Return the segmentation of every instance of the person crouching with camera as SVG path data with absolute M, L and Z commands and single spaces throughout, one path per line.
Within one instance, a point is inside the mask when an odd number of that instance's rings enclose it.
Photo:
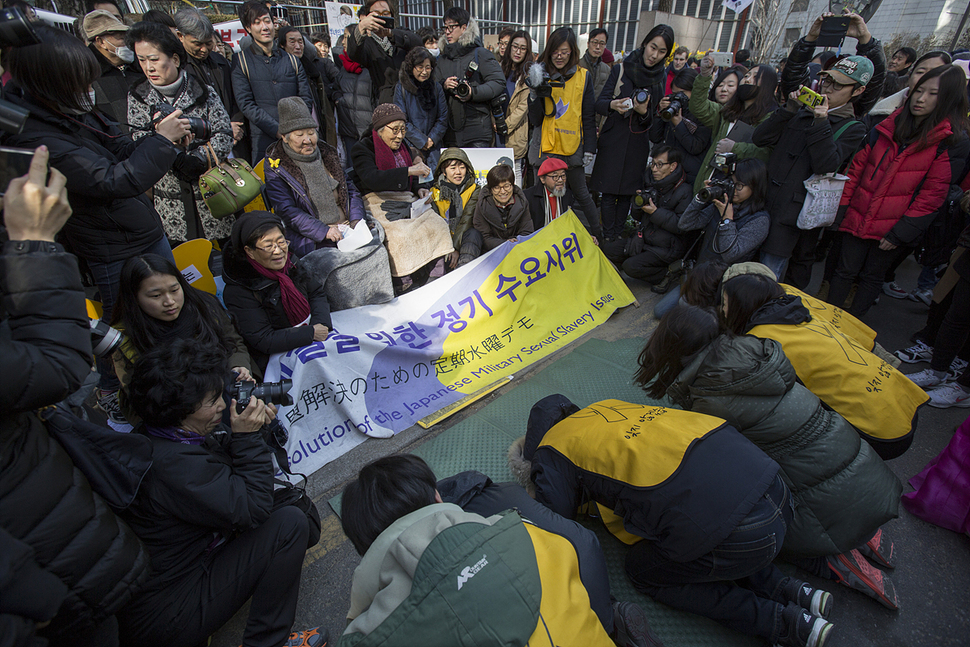
M 611 241 L 603 246 L 604 253 L 614 262 L 620 264 L 626 274 L 656 286 L 662 282 L 667 274 L 669 265 L 684 256 L 694 235 L 680 229 L 677 223 L 692 201 L 692 189 L 683 168 L 683 158 L 680 151 L 669 146 L 657 146 L 650 167 L 652 186 L 634 195 L 633 206 L 639 211 L 640 225 L 633 237 Z
M 130 383 L 133 406 L 144 424 L 137 430 L 152 439 L 153 465 L 132 504 L 122 515 L 149 550 L 152 575 L 142 592 L 119 614 L 121 643 L 148 646 L 189 647 L 203 643 L 252 597 L 242 644 L 248 647 L 278 647 L 282 645 L 325 645 L 327 631 L 317 628 L 290 635 L 295 616 L 303 559 L 313 536 L 319 539 L 319 528 L 312 528 L 309 514 L 296 505 L 285 505 L 287 487 L 274 494 L 273 451 L 269 443 L 277 409 L 252 396 L 244 409 L 231 400 L 230 429 L 222 424 L 222 412 L 227 406 L 222 393 L 227 379 L 226 356 L 220 349 L 189 339 L 179 339 L 144 354 L 136 365 Z
M 230 234 L 234 218 L 230 216 L 220 220 L 214 219 L 205 203 L 198 185 L 198 179 L 209 167 L 227 159 L 233 147 L 232 127 L 229 116 L 214 88 L 203 84 L 193 75 L 184 71 L 189 59 L 182 45 L 170 29 L 156 23 L 140 22 L 126 33 L 126 40 L 148 79 L 129 90 L 127 119 L 132 128 L 132 138 L 137 139 L 152 134 L 158 119 L 174 109 L 182 110 L 183 116 L 189 119 L 190 134 L 175 143 L 182 149 L 171 169 L 153 186 L 153 199 L 168 238 L 173 245 L 197 238 L 224 241 Z

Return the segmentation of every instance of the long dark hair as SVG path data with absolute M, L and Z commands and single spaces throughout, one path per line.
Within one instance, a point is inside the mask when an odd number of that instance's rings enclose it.
M 748 186 L 752 192 L 752 196 L 745 202 L 754 212 L 765 209 L 767 198 L 767 191 L 769 182 L 766 165 L 761 160 L 754 158 L 738 160 L 734 174 L 736 180 Z
M 4 64 L 17 84 L 44 106 L 56 112 L 66 109 L 84 112 L 92 109 L 88 99 L 90 85 L 101 76 L 100 66 L 95 56 L 79 39 L 63 30 L 41 25 L 34 24 L 33 28 L 41 43 L 12 48 L 6 56 Z
M 639 368 L 634 376 L 634 381 L 639 385 L 653 398 L 662 398 L 684 367 L 684 360 L 697 352 L 713 341 L 720 333 L 717 316 L 713 309 L 689 305 L 677 305 L 663 317 L 638 357 Z
M 662 38 L 666 44 L 667 54 L 669 55 L 675 42 L 675 34 L 673 28 L 665 24 L 657 24 L 650 30 L 642 40 L 639 47 L 641 51 L 641 61 L 642 59 L 642 51 L 649 42 L 658 36 Z
M 552 55 L 563 43 L 568 43 L 571 49 L 571 55 L 562 69 L 566 71 L 576 67 L 580 58 L 576 34 L 571 27 L 561 27 L 551 33 L 545 47 L 536 60 L 544 66 L 548 74 L 552 74 L 558 72 L 552 62 Z
M 528 32 L 521 30 L 513 32 L 506 50 L 506 55 L 502 57 L 501 63 L 503 72 L 506 79 L 513 78 L 516 82 L 526 71 L 528 66 L 535 60 L 535 56 L 532 50 L 532 39 Z M 527 51 L 523 61 L 517 64 L 512 61 L 511 54 L 511 49 L 512 43 L 518 38 L 522 38 L 526 40 L 527 44 Z
M 213 297 L 189 285 L 177 268 L 167 259 L 155 254 L 142 254 L 128 260 L 122 268 L 119 281 L 119 292 L 111 323 L 123 326 L 125 334 L 137 352 L 141 355 L 158 346 L 166 331 L 163 323 L 145 313 L 139 305 L 137 295 L 143 281 L 149 277 L 158 275 L 173 276 L 178 282 L 184 296 L 184 304 L 178 317 L 189 316 L 197 321 L 192 337 L 208 346 L 218 347 L 229 356 L 236 348 L 224 337 L 218 304 Z
M 754 67 L 758 70 L 757 77 L 757 85 L 759 90 L 750 106 L 745 107 L 737 92 L 721 109 L 722 117 L 729 122 L 740 121 L 755 126 L 760 122 L 763 117 L 777 108 L 777 104 L 774 98 L 774 94 L 778 83 L 777 73 L 772 66 L 762 64 Z
M 730 75 L 736 76 L 738 85 L 747 73 L 747 68 L 742 65 L 734 65 L 720 71 L 711 86 L 708 97 L 711 101 L 715 101 L 715 93 L 718 86 Z
M 716 298 L 721 281 L 729 265 L 719 260 L 709 260 L 697 264 L 688 274 L 681 287 L 681 297 L 687 304 L 703 307 L 717 307 Z
M 728 308 L 728 313 L 724 316 L 723 308 L 719 308 L 721 324 L 724 329 L 738 335 L 744 334 L 748 329 L 748 325 L 751 318 L 760 308 L 770 301 L 785 296 L 785 291 L 777 282 L 763 275 L 757 274 L 746 274 L 733 277 L 722 284 L 722 295 L 727 296 Z
M 930 132 L 945 120 L 949 120 L 953 133 L 949 138 L 950 142 L 967 132 L 968 128 L 967 113 L 968 115 L 967 80 L 962 70 L 954 65 L 950 64 L 937 67 L 925 73 L 908 96 L 905 108 L 896 117 L 893 139 L 900 144 L 917 143 L 918 148 L 923 148 L 928 144 L 927 139 Z M 909 107 L 917 89 L 933 78 L 939 78 L 939 86 L 936 109 L 921 122 L 917 122 Z

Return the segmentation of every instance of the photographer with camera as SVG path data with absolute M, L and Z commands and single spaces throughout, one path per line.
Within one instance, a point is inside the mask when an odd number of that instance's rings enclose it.
M 878 99 L 885 70 L 885 59 L 880 42 L 872 37 L 861 17 L 852 14 L 847 36 L 858 38 L 860 54 L 842 58 L 827 70 L 819 72 L 819 93 L 810 92 L 807 65 L 813 55 L 825 13 L 816 19 L 807 35 L 794 45 L 781 78 L 781 87 L 787 94 L 787 103 L 756 128 L 752 136 L 752 143 L 770 150 L 768 202 L 772 210 L 771 229 L 761 251 L 760 262 L 768 266 L 779 280 L 790 284 L 804 291 L 810 281 L 821 228 L 799 229 L 797 221 L 808 192 L 803 182 L 812 176 L 836 172 L 845 167 L 866 136 L 867 128 L 859 119 Z
M 443 18 L 443 34 L 439 41 L 440 54 L 434 72 L 434 80 L 442 85 L 448 98 L 449 115 L 448 126 L 442 146 L 446 147 L 485 148 L 492 146 L 495 132 L 504 137 L 507 133 L 505 122 L 506 81 L 499 63 L 491 52 L 482 46 L 478 23 L 464 8 L 452 7 L 445 11 Z M 496 120 L 493 131 L 493 116 Z
M 174 143 L 183 140 L 190 132 L 189 122 L 178 109 L 155 124 L 154 133 L 135 142 L 96 110 L 89 91 L 100 70 L 94 56 L 75 36 L 56 28 L 35 26 L 40 43 L 12 48 L 4 63 L 14 79 L 5 87 L 6 100 L 31 112 L 22 133 L 8 136 L 5 143 L 10 146 L 32 148 L 44 143 L 49 148 L 51 164 L 66 176 L 68 194 L 74 213 L 62 234 L 67 245 L 86 262 L 99 290 L 105 320 L 110 320 L 118 289 L 118 278 L 125 260 L 143 253 L 155 253 L 174 261 L 160 218 L 146 194 L 171 168 L 182 149 Z M 117 382 L 109 361 L 99 358 L 100 387 L 99 406 L 110 414 L 117 413 Z
M 750 260 L 764 241 L 768 233 L 770 217 L 765 207 L 769 180 L 764 162 L 754 159 L 737 160 L 736 156 L 730 153 L 716 154 L 713 159 L 714 173 L 711 180 L 705 181 L 705 186 L 694 198 L 679 220 L 678 225 L 682 231 L 703 230 L 697 261 L 717 260 L 729 264 Z
M 167 28 L 156 23 L 141 22 L 130 28 L 126 37 L 148 79 L 130 90 L 128 103 L 127 120 L 132 128 L 132 137 L 136 140 L 152 133 L 159 118 L 177 108 L 190 122 L 191 134 L 176 143 L 185 150 L 179 153 L 171 170 L 156 183 L 152 192 L 155 208 L 161 216 L 166 235 L 172 245 L 199 238 L 224 242 L 231 231 L 234 216 L 216 220 L 211 214 L 202 197 L 198 182 L 199 177 L 208 169 L 213 155 L 220 161 L 227 159 L 233 144 L 232 128 L 228 113 L 214 88 L 201 83 L 194 74 L 186 72 L 188 57 L 178 38 Z
M 5 377 L 0 394 L 0 604 L 0 641 L 5 645 L 41 645 L 83 647 L 118 647 L 117 624 L 113 616 L 129 599 L 147 575 L 147 555 L 132 531 L 116 517 L 74 464 L 50 427 L 34 410 L 53 405 L 77 390 L 91 370 L 91 340 L 77 260 L 53 240 L 71 215 L 65 176 L 55 169 L 48 170 L 48 150 L 41 146 L 34 154 L 27 177 L 12 179 L 4 196 L 4 220 L 9 238 L 0 255 L 0 296 L 4 313 L 0 335 L 0 368 Z
M 710 145 L 711 137 L 711 129 L 699 122 L 689 111 L 689 102 L 694 82 L 698 73 L 685 65 L 674 77 L 671 87 L 672 92 L 659 101 L 659 119 L 654 119 L 650 127 L 649 136 L 654 146 L 654 157 L 659 146 L 669 146 L 678 150 L 683 158 L 683 167 L 688 183 L 693 184 L 700 169 L 704 155 Z
M 348 58 L 368 70 L 372 83 L 372 100 L 374 106 L 394 102 L 394 87 L 398 80 L 398 74 L 406 55 L 411 49 L 422 45 L 421 39 L 411 31 L 395 27 L 396 6 L 385 0 L 366 0 L 358 11 L 359 24 L 351 26 L 351 35 L 346 39 L 345 50 Z
M 166 647 L 191 647 L 203 642 L 252 598 L 242 643 L 248 647 L 321 646 L 327 642 L 326 630 L 317 628 L 291 635 L 305 553 L 319 538 L 319 518 L 314 507 L 298 507 L 305 496 L 290 486 L 274 491 L 273 443 L 278 442 L 276 408 L 252 396 L 244 409 L 231 399 L 228 428 L 221 422 L 227 405 L 222 394 L 228 374 L 224 351 L 191 339 L 175 339 L 170 345 L 153 349 L 139 359 L 131 379 L 132 405 L 144 423 L 136 430 L 151 440 L 153 463 L 132 504 L 122 515 L 148 548 L 152 573 L 145 587 L 118 616 L 123 644 Z
M 666 75 L 664 62 L 675 41 L 674 31 L 669 25 L 656 25 L 645 36 L 639 48 L 628 55 L 620 64 L 614 65 L 603 91 L 596 100 L 595 111 L 607 116 L 599 135 L 599 148 L 605 154 L 597 156 L 590 183 L 590 190 L 602 193 L 601 205 L 602 209 L 603 234 L 607 241 L 620 237 L 623 231 L 632 197 L 643 184 L 643 176 L 650 153 L 649 129 L 663 95 Z
M 601 239 L 605 235 L 600 223 L 600 215 L 587 186 L 584 167 L 591 162 L 597 148 L 597 141 L 594 106 L 594 76 L 578 64 L 580 57 L 575 33 L 570 27 L 563 27 L 553 31 L 536 63 L 529 68 L 526 81 L 531 89 L 529 97 L 529 121 L 533 129 L 529 150 L 529 161 L 533 168 L 539 169 L 549 158 L 561 159 L 567 165 L 566 182 L 590 225 L 589 229 L 594 238 Z

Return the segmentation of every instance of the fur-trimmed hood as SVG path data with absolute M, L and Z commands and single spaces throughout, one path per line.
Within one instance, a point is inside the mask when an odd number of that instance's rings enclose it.
M 456 58 L 463 55 L 472 49 L 483 46 L 478 23 L 475 18 L 470 18 L 467 28 L 456 43 L 449 44 L 444 34 L 438 39 L 438 46 L 442 56 L 446 56 L 449 58 Z
M 560 394 L 554 394 L 539 400 L 531 409 L 527 425 L 527 434 L 513 442 L 508 451 L 507 458 L 509 468 L 517 482 L 528 490 L 530 494 L 534 494 L 535 486 L 532 477 L 532 459 L 535 452 L 547 431 L 564 419 L 581 409 L 564 396 Z

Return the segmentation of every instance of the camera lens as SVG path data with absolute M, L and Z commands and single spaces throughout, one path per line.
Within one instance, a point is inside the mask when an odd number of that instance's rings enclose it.
M 108 356 L 121 344 L 124 339 L 124 335 L 119 331 L 99 319 L 91 319 L 90 324 L 93 354 L 98 357 L 104 357 Z
M 725 191 L 723 187 L 716 185 L 712 185 L 707 187 L 702 188 L 698 194 L 698 199 L 705 204 L 721 198 L 725 195 Z
M 633 202 L 636 207 L 641 207 L 646 204 L 646 200 L 642 194 L 636 194 L 633 198 Z

